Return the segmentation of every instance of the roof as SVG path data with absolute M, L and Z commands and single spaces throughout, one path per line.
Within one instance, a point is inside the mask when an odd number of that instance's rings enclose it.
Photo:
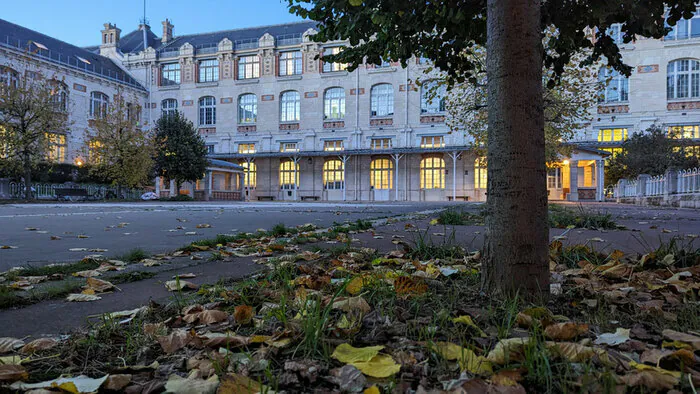
M 119 43 L 119 47 L 122 53 L 137 53 L 143 51 L 143 32 L 140 28 L 120 37 Z M 161 43 L 159 38 L 148 28 L 146 31 L 147 43 L 147 47 L 157 48 Z M 95 48 L 99 49 L 99 45 Z
M 245 169 L 241 166 L 227 161 L 217 159 L 209 158 L 208 160 L 210 167 L 227 168 L 243 171 Z
M 112 81 L 145 90 L 137 81 L 108 58 L 87 50 L 2 19 L 0 19 L 0 45 L 17 50 L 26 51 L 28 46 L 34 43 L 40 44 L 31 46 L 31 51 L 44 60 L 108 79 Z M 46 48 L 42 49 L 40 45 Z

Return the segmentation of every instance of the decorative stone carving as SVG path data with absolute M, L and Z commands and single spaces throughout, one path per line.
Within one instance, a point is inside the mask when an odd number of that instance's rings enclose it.
M 284 123 L 286 124 L 281 124 L 279 125 L 279 129 L 280 131 L 299 130 L 300 126 L 299 123 Z
M 370 126 L 388 126 L 393 125 L 393 118 L 385 118 L 383 119 L 371 119 L 370 122 Z
M 264 49 L 260 51 L 260 57 L 262 60 L 262 74 L 266 76 L 270 76 L 274 75 L 274 71 L 275 59 L 274 50 L 270 48 L 268 49 Z
M 304 98 L 317 98 L 318 96 L 318 92 L 316 91 L 312 91 L 308 92 L 305 92 L 304 94 Z
M 344 121 L 325 121 L 323 124 L 323 128 L 326 129 L 344 128 L 346 126 L 345 125 Z
M 214 127 L 210 127 L 206 128 L 201 128 L 198 130 L 200 135 L 212 135 L 216 133 L 216 128 Z
M 227 38 L 223 38 L 218 44 L 218 51 L 221 52 L 229 52 L 233 51 L 233 42 Z
M 186 57 L 180 59 L 181 74 L 181 81 L 184 83 L 189 83 L 194 82 L 195 66 L 193 57 Z
M 232 79 L 234 75 L 233 70 L 234 64 L 233 57 L 231 53 L 225 53 L 218 56 L 220 67 L 221 74 L 220 77 L 222 79 Z
M 637 66 L 637 72 L 640 73 L 655 73 L 659 71 L 659 67 L 658 63 L 653 65 L 641 65 Z
M 180 47 L 179 51 L 180 55 L 185 56 L 193 56 L 194 54 L 194 48 L 190 43 L 186 42 Z
M 443 115 L 431 115 L 427 116 L 421 116 L 420 119 L 420 123 L 423 124 L 427 124 L 444 123 L 445 121 L 445 116 Z
M 667 109 L 670 110 L 691 110 L 700 109 L 700 101 L 690 101 L 688 102 L 676 102 L 668 103 L 667 105 Z
M 238 132 L 255 132 L 256 130 L 256 125 L 242 125 L 237 127 Z
M 258 44 L 260 48 L 269 47 L 274 47 L 275 43 L 275 39 L 274 38 L 271 34 L 267 33 L 265 33 L 259 40 Z
M 363 88 L 356 89 L 354 88 L 350 90 L 350 95 L 361 95 L 365 94 L 365 89 Z

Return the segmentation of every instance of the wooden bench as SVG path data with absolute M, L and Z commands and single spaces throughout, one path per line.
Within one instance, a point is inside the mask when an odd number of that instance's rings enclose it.
M 459 200 L 467 201 L 469 200 L 469 196 L 464 196 L 456 195 L 458 196 L 454 196 L 455 197 L 454 199 Z M 453 195 L 452 197 L 451 195 L 449 196 L 448 197 L 448 201 L 453 201 Z
M 269 201 L 274 201 L 275 199 L 275 197 L 273 196 L 257 196 L 258 201 L 268 200 Z
M 321 198 L 318 196 L 301 196 L 301 201 L 310 200 L 318 201 Z
M 80 197 L 84 199 L 91 197 L 86 189 L 78 188 L 56 188 L 54 190 L 56 199 L 63 199 L 72 201 L 73 197 Z

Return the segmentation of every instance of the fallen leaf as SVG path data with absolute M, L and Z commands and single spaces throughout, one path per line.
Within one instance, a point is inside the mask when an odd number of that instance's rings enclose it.
M 73 276 L 80 277 L 89 278 L 102 275 L 101 274 L 101 272 L 97 270 L 87 270 L 83 271 L 79 271 L 72 274 Z
M 132 374 L 113 374 L 109 375 L 103 387 L 104 389 L 114 391 L 119 391 L 126 387 L 130 383 L 132 379 Z
M 90 276 L 87 280 L 87 284 L 84 288 L 93 290 L 96 292 L 103 292 L 114 289 L 115 287 L 111 282 L 94 278 Z
M 192 341 L 192 337 L 188 331 L 182 330 L 174 330 L 171 334 L 163 336 L 159 336 L 156 338 L 159 343 L 163 349 L 167 354 L 171 354 L 184 347 Z
M 249 324 L 253 318 L 254 312 L 253 308 L 251 306 L 243 305 L 239 305 L 234 308 L 234 318 L 237 323 L 242 325 Z
M 168 379 L 165 385 L 166 392 L 177 394 L 212 394 L 216 393 L 217 388 L 219 385 L 219 380 L 217 374 L 205 380 L 196 378 L 189 378 L 191 377 L 183 378 L 176 374 L 172 374 Z
M 368 388 L 363 391 L 363 394 L 382 394 L 376 385 L 374 385 Z
M 364 283 L 364 278 L 361 276 L 357 276 L 353 278 L 353 279 L 349 281 L 345 288 L 346 291 L 350 294 L 354 296 L 360 293 L 363 287 Z
M 25 368 L 19 365 L 7 364 L 2 364 L 0 367 L 0 382 L 15 382 L 19 380 L 24 380 L 28 379 L 29 375 Z
M 332 309 L 339 309 L 347 313 L 358 311 L 364 314 L 371 312 L 371 308 L 365 299 L 360 296 L 356 297 L 352 297 L 341 299 L 336 300 L 332 305 Z
M 680 332 L 668 329 L 662 331 L 663 338 L 673 341 L 677 341 L 689 344 L 692 348 L 696 350 L 700 350 L 700 336 L 693 335 Z
M 106 375 L 101 378 L 94 378 L 94 379 L 84 375 L 80 375 L 76 377 L 63 377 L 53 380 L 30 384 L 18 382 L 14 383 L 9 387 L 15 390 L 50 389 L 58 389 L 76 394 L 84 394 L 97 392 L 108 377 L 108 375 Z
M 571 322 L 567 322 L 563 323 L 557 323 L 551 324 L 545 328 L 544 334 L 547 337 L 554 340 L 569 340 L 573 339 L 578 336 L 582 335 L 588 332 L 589 328 L 588 324 L 582 324 Z
M 446 359 L 452 361 L 458 360 L 462 371 L 467 371 L 473 374 L 484 375 L 489 375 L 493 373 L 491 363 L 482 356 L 478 356 L 471 350 L 450 342 L 437 342 L 435 345 L 436 352 Z
M 466 325 L 471 328 L 478 332 L 481 337 L 486 337 L 486 334 L 475 324 L 470 316 L 466 315 L 463 315 L 453 319 L 453 323 L 460 323 Z
M 24 346 L 24 342 L 19 339 L 8 337 L 2 337 L 0 340 L 0 354 L 5 353 L 11 352 Z
M 645 391 L 648 390 L 654 391 L 659 390 L 669 390 L 675 387 L 679 380 L 678 378 L 651 370 L 646 370 L 642 371 L 635 371 L 620 377 L 620 379 L 626 386 L 633 387 L 642 387 Z
M 524 355 L 525 347 L 529 344 L 530 338 L 526 337 L 522 338 L 511 338 L 500 340 L 492 350 L 487 354 L 487 360 L 494 364 L 498 364 L 501 365 L 513 361 L 519 361 L 524 359 Z
M 331 356 L 341 362 L 348 364 L 358 361 L 368 361 L 375 357 L 385 346 L 373 346 L 361 348 L 356 348 L 346 343 L 338 345 Z
M 395 362 L 391 356 L 383 354 L 378 354 L 368 361 L 357 361 L 350 364 L 357 368 L 365 375 L 378 378 L 387 378 L 399 372 L 401 368 L 401 366 Z
M 73 302 L 86 302 L 99 300 L 102 298 L 100 297 L 95 295 L 85 294 L 69 294 L 66 299 L 66 301 Z
M 395 290 L 398 295 L 407 296 L 421 295 L 425 293 L 428 289 L 424 279 L 416 277 L 416 278 L 411 277 L 407 276 L 402 276 L 394 279 L 394 286 Z
M 594 343 L 599 345 L 603 345 L 615 346 L 621 344 L 630 340 L 630 329 L 617 328 L 615 333 L 605 333 L 598 336 Z
M 216 310 L 205 310 L 203 311 L 194 313 L 186 314 L 183 318 L 184 321 L 191 324 L 199 321 L 200 324 L 207 324 L 207 325 L 225 321 L 227 320 L 229 316 L 227 312 Z
M 222 378 L 216 394 L 257 394 L 265 391 L 264 387 L 257 381 L 245 376 L 233 373 L 229 373 Z
M 180 280 L 172 280 L 165 282 L 165 286 L 169 291 L 192 290 L 196 290 L 200 287 L 195 284 L 188 281 Z
M 32 354 L 36 352 L 46 350 L 54 347 L 59 343 L 55 339 L 49 338 L 39 338 L 32 341 L 23 346 L 20 350 L 21 353 L 26 354 Z

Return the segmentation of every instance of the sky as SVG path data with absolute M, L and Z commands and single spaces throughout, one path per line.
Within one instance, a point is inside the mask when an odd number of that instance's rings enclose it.
M 123 35 L 137 28 L 139 21 L 143 15 L 143 0 L 4 0 L 0 18 L 78 46 L 100 45 L 100 32 L 105 22 L 111 22 L 121 29 Z M 174 35 L 181 35 L 291 22 L 301 20 L 297 16 L 289 13 L 286 0 L 146 0 L 146 16 L 154 33 L 160 37 L 162 32 L 162 21 L 169 18 L 174 25 Z

